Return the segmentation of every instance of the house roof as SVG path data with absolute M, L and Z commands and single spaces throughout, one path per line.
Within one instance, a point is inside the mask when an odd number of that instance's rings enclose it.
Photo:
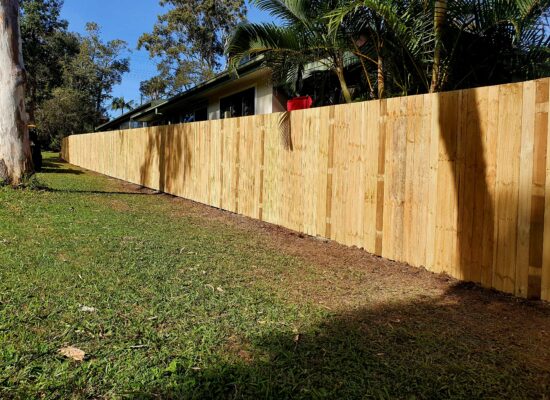
M 157 100 L 145 103 L 136 108 L 129 111 L 116 118 L 96 127 L 96 131 L 104 131 L 116 126 L 128 120 L 133 119 L 132 117 L 135 115 L 139 115 L 142 111 L 146 110 L 155 105 L 160 104 L 164 102 L 164 100 Z
M 263 68 L 263 57 L 261 56 L 242 64 L 236 71 L 227 70 L 210 79 L 199 84 L 188 90 L 169 99 L 148 103 L 133 110 L 109 122 L 98 127 L 96 130 L 107 130 L 118 126 L 125 121 L 132 120 L 140 122 L 148 122 L 156 119 L 165 112 L 177 108 L 182 105 L 198 99 L 207 92 L 211 90 L 216 89 L 226 84 Z

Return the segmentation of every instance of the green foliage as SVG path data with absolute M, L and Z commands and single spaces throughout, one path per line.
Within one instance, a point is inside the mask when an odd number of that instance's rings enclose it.
M 548 23 L 550 0 L 462 0 L 458 1 L 384 0 L 353 0 L 347 2 L 327 15 L 333 31 L 345 29 L 351 42 L 358 46 L 354 51 L 365 63 L 367 79 L 371 80 L 374 88 L 384 85 L 388 96 L 456 89 L 526 80 L 548 75 L 550 62 L 548 46 L 550 42 Z M 378 91 L 379 97 L 386 96 L 383 92 Z M 438 19 L 435 10 L 439 10 Z
M 99 25 L 90 22 L 87 26 L 87 36 L 76 36 L 77 49 L 76 53 L 59 61 L 60 81 L 56 86 L 46 88 L 47 97 L 40 102 L 36 112 L 36 118 L 37 130 L 41 138 L 48 148 L 59 150 L 61 139 L 69 135 L 93 131 L 94 127 L 100 124 L 105 119 L 107 102 L 111 97 L 111 93 L 114 86 L 121 82 L 123 74 L 129 71 L 129 58 L 121 56 L 127 51 L 127 45 L 123 40 L 101 41 Z M 42 61 L 37 60 L 38 66 L 42 65 Z M 128 102 L 123 106 L 128 109 Z
M 550 75 L 550 30 L 548 23 L 550 0 L 459 0 L 455 1 L 417 0 L 254 0 L 255 4 L 280 20 L 283 24 L 240 24 L 226 47 L 234 67 L 247 58 L 260 54 L 265 55 L 267 65 L 271 66 L 282 82 L 290 83 L 299 82 L 307 69 L 322 66 L 335 72 L 345 99 L 346 84 L 353 66 L 361 65 L 363 85 L 354 85 L 365 93 L 353 92 L 355 98 L 365 99 L 456 89 L 526 80 Z M 339 70 L 346 71 L 340 77 Z
M 115 111 L 121 111 L 121 115 L 125 114 L 125 110 L 130 111 L 135 107 L 135 105 L 134 101 L 130 100 L 131 101 L 126 101 L 124 97 L 116 97 L 112 99 L 111 105 L 111 109 Z
M 23 55 L 27 72 L 27 94 L 26 105 L 31 119 L 34 123 L 35 110 L 41 106 L 42 102 L 51 97 L 53 89 L 62 85 L 63 81 L 63 66 L 79 52 L 78 36 L 67 31 L 68 22 L 59 18 L 63 4 L 63 0 L 21 0 L 21 17 L 20 22 L 23 47 Z
M 235 68 L 245 60 L 260 55 L 264 55 L 269 66 L 273 68 L 276 81 L 290 83 L 296 92 L 306 69 L 314 67 L 311 63 L 317 63 L 316 67 L 321 66 L 333 72 L 338 79 L 343 97 L 347 103 L 352 100 L 344 74 L 344 70 L 346 63 L 346 53 L 348 46 L 344 41 L 340 31 L 330 34 L 328 20 L 324 17 L 337 6 L 337 1 L 301 0 L 255 0 L 251 3 L 281 20 L 282 24 L 269 23 L 259 24 L 247 22 L 240 24 L 231 37 L 226 47 L 226 51 L 230 59 L 230 64 Z
M 83 133 L 92 131 L 97 119 L 97 114 L 95 110 L 94 104 L 89 95 L 80 90 L 69 87 L 60 87 L 53 90 L 52 97 L 44 102 L 37 112 L 38 129 L 41 137 L 48 143 L 48 147 L 54 150 L 60 150 L 62 139 L 68 135 Z
M 174 94 L 210 78 L 219 71 L 222 65 L 223 47 L 226 38 L 239 21 L 243 19 L 246 13 L 244 0 L 161 0 L 159 4 L 170 8 L 165 14 L 159 16 L 152 32 L 143 34 L 139 39 L 138 48 L 145 48 L 149 53 L 152 59 L 160 60 L 157 65 L 159 74 L 154 83 L 155 89 L 151 92 L 159 94 L 159 86 L 170 94 Z M 159 81 L 163 84 L 158 85 Z
M 89 131 L 102 122 L 106 113 L 106 102 L 110 99 L 112 88 L 121 81 L 123 74 L 129 71 L 129 59 L 122 56 L 127 50 L 126 42 L 120 40 L 102 41 L 99 26 L 94 23 L 87 24 L 87 34 L 83 36 L 67 31 L 68 23 L 60 17 L 63 0 L 20 0 L 21 14 L 21 30 L 23 46 L 23 55 L 27 72 L 27 94 L 26 105 L 32 122 L 36 124 L 39 135 L 46 146 L 55 149 L 59 148 L 61 138 L 69 134 Z
M 98 116 L 105 114 L 105 102 L 111 98 L 110 94 L 113 87 L 121 82 L 123 74 L 129 72 L 129 58 L 121 56 L 128 50 L 126 41 L 116 39 L 106 42 L 102 41 L 99 25 L 90 22 L 86 26 L 87 35 L 80 39 L 80 52 L 64 68 L 64 81 L 67 86 L 86 94 L 93 103 Z
M 140 83 L 140 92 L 143 97 L 150 101 L 158 100 L 163 98 L 167 96 L 168 90 L 168 82 L 160 76 L 156 76 Z

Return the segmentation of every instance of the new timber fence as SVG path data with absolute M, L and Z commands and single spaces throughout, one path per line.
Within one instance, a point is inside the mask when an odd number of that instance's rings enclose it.
M 292 112 L 290 140 L 281 136 L 279 125 L 281 114 L 275 114 L 177 125 L 71 136 L 64 140 L 62 157 L 70 163 L 107 175 L 302 232 L 359 247 L 381 256 L 474 282 L 522 297 L 550 299 L 550 179 L 549 78 L 535 81 L 436 94 L 411 96 Z

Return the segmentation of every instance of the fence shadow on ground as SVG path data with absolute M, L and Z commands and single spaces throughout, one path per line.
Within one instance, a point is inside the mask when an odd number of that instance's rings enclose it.
M 250 338 L 240 348 L 228 347 L 234 354 L 234 362 L 222 362 L 211 369 L 197 370 L 181 368 L 176 373 L 176 381 L 182 386 L 175 388 L 172 379 L 170 387 L 157 386 L 134 394 L 135 398 L 404 398 L 542 398 L 550 393 L 550 336 L 544 334 L 550 327 L 550 309 L 536 304 L 515 300 L 462 284 L 440 297 L 422 299 L 405 304 L 395 303 L 366 308 L 335 315 L 314 326 L 308 327 L 298 336 L 291 330 Z

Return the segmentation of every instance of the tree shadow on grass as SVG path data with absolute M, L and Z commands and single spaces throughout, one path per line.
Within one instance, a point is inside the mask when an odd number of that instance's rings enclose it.
M 69 168 L 66 166 L 69 165 L 60 158 L 45 158 L 42 163 L 42 168 L 40 172 L 48 174 L 51 173 L 61 174 L 65 174 L 82 175 L 84 172 L 80 170 Z
M 157 386 L 135 394 L 133 398 L 274 398 L 278 399 L 311 398 L 417 398 L 424 399 L 447 398 L 548 398 L 550 391 L 550 309 L 545 306 L 514 300 L 477 289 L 471 290 L 465 284 L 452 288 L 446 295 L 404 303 L 395 303 L 369 307 L 333 315 L 297 334 L 290 329 L 280 328 L 259 337 L 248 337 L 240 347 L 228 346 L 229 360 L 221 361 L 211 368 L 202 369 L 184 368 L 185 363 L 168 377 L 161 378 Z
M 127 196 L 144 195 L 157 195 L 161 193 L 143 187 L 135 186 L 140 188 L 142 190 L 128 191 L 112 191 L 92 190 L 70 189 L 61 189 L 44 186 L 39 188 L 44 191 L 56 193 L 104 194 L 107 195 L 123 195 Z M 60 158 L 45 158 L 43 164 L 42 173 L 67 174 L 81 175 L 85 173 L 84 171 L 70 168 L 67 167 L 69 164 Z

